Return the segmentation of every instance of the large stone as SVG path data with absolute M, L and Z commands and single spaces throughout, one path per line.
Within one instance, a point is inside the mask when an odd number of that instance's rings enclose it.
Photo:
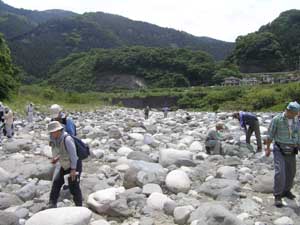
M 109 131 L 108 135 L 109 135 L 110 138 L 118 139 L 122 137 L 122 135 L 118 128 L 114 127 L 112 127 Z
M 274 173 L 270 173 L 263 175 L 259 175 L 254 179 L 253 190 L 257 192 L 271 194 L 269 193 L 273 193 L 274 177 Z
M 226 200 L 224 201 L 231 200 L 235 200 L 240 197 L 239 190 L 240 192 L 240 183 L 237 181 L 225 179 L 214 178 L 207 181 L 201 185 L 198 189 L 198 191 L 204 193 L 209 196 L 217 200 Z
M 140 160 L 148 162 L 153 162 L 153 158 L 152 160 L 151 157 L 147 154 L 143 152 L 135 151 L 130 152 L 127 156 L 128 159 L 136 160 Z
M 203 225 L 244 225 L 244 222 L 237 218 L 237 216 L 233 214 L 221 205 L 217 203 L 202 203 L 196 210 L 192 212 L 188 221 L 190 223 L 194 222 L 192 221 L 196 221 L 198 222 L 192 224 Z
M 160 193 L 162 193 L 162 191 L 161 187 L 157 184 L 152 184 L 150 183 L 143 186 L 143 188 L 142 193 L 146 195 L 149 195 L 155 192 Z
M 10 180 L 11 176 L 11 174 L 7 171 L 0 167 L 0 183 L 6 183 Z
M 189 178 L 185 172 L 181 170 L 175 170 L 173 171 L 172 171 L 167 175 L 165 183 L 166 183 L 167 188 L 171 191 L 175 193 L 179 193 L 181 192 L 185 193 L 189 191 L 191 183 L 190 179 Z
M 183 206 L 179 207 L 176 207 L 174 210 L 174 222 L 177 224 L 182 225 L 186 224 L 187 221 L 190 215 L 190 213 L 195 209 L 191 206 Z
M 202 143 L 198 141 L 195 141 L 190 145 L 189 150 L 195 152 L 202 152 L 203 151 L 203 147 Z
M 12 206 L 20 205 L 24 202 L 15 195 L 7 193 L 1 192 L 0 193 L 0 210 L 2 210 L 8 208 Z
M 88 209 L 84 207 L 64 207 L 62 208 L 58 208 L 45 210 L 38 213 L 32 216 L 26 223 L 26 225 L 65 225 L 69 224 L 76 225 L 89 225 L 92 216 L 92 212 Z
M 103 213 L 107 213 L 110 209 L 110 203 L 116 200 L 118 194 L 124 192 L 125 189 L 121 187 L 122 188 L 110 188 L 98 191 L 89 195 L 88 197 L 87 204 L 89 207 L 95 211 L 100 214 Z
M 153 193 L 148 197 L 147 202 L 148 207 L 149 207 L 155 210 L 162 210 L 164 208 L 164 204 L 168 201 L 171 201 L 171 199 L 169 199 L 166 195 L 159 193 Z
M 165 170 L 163 168 L 160 164 L 147 162 L 143 161 L 132 161 L 129 166 L 131 167 L 125 172 L 123 184 L 125 188 L 130 188 L 138 186 L 141 187 L 146 184 L 149 183 L 154 183 L 159 184 L 163 182 L 164 182 L 166 174 Z
M 218 178 L 222 178 L 226 179 L 237 180 L 238 175 L 235 167 L 227 166 L 223 166 L 219 168 L 218 168 L 216 176 Z
M 144 135 L 139 133 L 131 133 L 130 132 L 129 137 L 137 141 L 144 141 Z
M 126 156 L 133 151 L 131 148 L 124 146 L 120 148 L 119 148 L 117 152 L 118 152 L 118 154 L 122 156 Z
M 36 195 L 37 187 L 36 185 L 37 181 L 33 180 L 33 181 L 27 184 L 19 190 L 16 192 L 17 196 L 21 198 L 24 201 L 32 200 L 35 196 Z
M 0 225 L 19 225 L 19 218 L 14 214 L 10 212 L 0 211 Z
M 274 221 L 274 225 L 294 225 L 294 221 L 290 218 L 286 216 L 279 218 Z
M 175 164 L 179 166 L 189 166 L 192 162 L 193 164 L 193 155 L 191 152 L 183 150 L 167 149 L 162 149 L 161 151 L 160 149 L 159 162 L 160 164 L 165 167 Z
M 14 153 L 22 151 L 22 150 L 27 151 L 31 150 L 32 148 L 32 141 L 27 139 L 15 139 L 15 140 L 11 142 L 7 142 L 4 144 L 3 145 L 3 150 L 8 153 Z

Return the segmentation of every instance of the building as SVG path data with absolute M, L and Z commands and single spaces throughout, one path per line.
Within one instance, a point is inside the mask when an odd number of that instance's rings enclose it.
M 243 78 L 240 82 L 241 85 L 256 85 L 260 83 L 257 79 L 258 78 L 252 77 L 250 78 Z
M 239 78 L 231 76 L 232 77 L 228 77 L 224 79 L 224 81 L 223 85 L 226 86 L 236 86 L 240 85 L 240 81 L 241 81 Z
M 271 75 L 265 74 L 263 75 L 262 76 L 262 83 L 267 84 L 274 84 L 275 82 L 274 76 L 273 78 Z

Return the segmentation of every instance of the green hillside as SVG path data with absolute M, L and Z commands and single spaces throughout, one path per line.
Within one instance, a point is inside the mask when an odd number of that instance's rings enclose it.
M 242 72 L 272 72 L 290 70 L 294 70 L 299 68 L 300 44 L 300 10 L 294 10 L 284 11 L 275 20 L 268 24 L 263 26 L 256 32 L 243 36 L 238 37 L 236 41 L 236 46 L 230 59 L 236 62 Z
M 111 48 L 132 46 L 186 48 L 204 51 L 212 55 L 214 59 L 219 60 L 225 59 L 232 51 L 235 44 L 217 40 L 207 37 L 197 37 L 187 33 L 168 28 L 164 28 L 144 22 L 136 21 L 120 16 L 101 12 L 93 13 L 87 13 L 80 15 L 71 12 L 59 10 L 35 11 L 14 8 L 0 1 L 0 30 L 6 37 L 11 50 L 13 59 L 16 64 L 21 67 L 37 81 L 45 79 L 51 65 L 55 64 L 59 60 L 64 58 L 71 53 L 77 53 L 95 48 Z
M 192 85 L 209 84 L 212 80 L 215 70 L 215 65 L 213 59 L 206 53 L 202 51 L 194 51 L 186 49 L 162 48 L 130 47 L 125 48 L 111 49 L 95 49 L 86 53 L 73 54 L 62 60 L 52 67 L 49 76 L 49 84 L 70 91 L 77 91 L 81 92 L 90 91 L 99 91 L 122 88 L 127 89 L 133 89 L 146 87 L 150 88 L 155 87 L 186 87 Z M 126 78 L 123 83 L 118 82 L 125 76 Z
M 17 71 L 15 67 L 14 68 L 11 61 L 10 52 L 1 34 L 0 39 L 0 99 L 5 99 L 10 97 L 16 89 L 18 85 L 17 81 L 16 80 L 16 75 Z

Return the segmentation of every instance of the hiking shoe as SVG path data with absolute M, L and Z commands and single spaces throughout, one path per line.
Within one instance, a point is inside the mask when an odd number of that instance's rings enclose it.
M 283 197 L 285 197 L 291 200 L 295 199 L 297 197 L 290 191 L 286 191 L 283 195 Z
M 274 205 L 279 208 L 282 207 L 283 207 L 283 205 L 282 201 L 281 196 L 275 196 L 275 200 Z

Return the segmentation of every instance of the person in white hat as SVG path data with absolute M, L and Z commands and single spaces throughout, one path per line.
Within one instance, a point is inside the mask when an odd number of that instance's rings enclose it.
M 63 109 L 60 105 L 56 104 L 53 104 L 50 108 L 50 114 L 52 121 L 59 121 L 64 127 L 65 131 L 69 134 L 73 136 L 76 136 L 76 127 L 72 119 L 69 117 L 62 111 Z
M 52 148 L 52 152 L 53 156 L 52 163 L 55 164 L 59 162 L 61 166 L 59 172 L 54 175 L 49 201 L 49 208 L 56 208 L 59 195 L 61 189 L 65 182 L 63 177 L 69 173 L 68 182 L 69 189 L 73 197 L 73 199 L 76 206 L 82 206 L 82 195 L 80 187 L 80 177 L 82 170 L 82 161 L 78 157 L 76 151 L 76 147 L 73 138 L 64 131 L 62 124 L 57 121 L 53 121 L 48 124 L 48 130 L 50 134 L 50 145 Z

